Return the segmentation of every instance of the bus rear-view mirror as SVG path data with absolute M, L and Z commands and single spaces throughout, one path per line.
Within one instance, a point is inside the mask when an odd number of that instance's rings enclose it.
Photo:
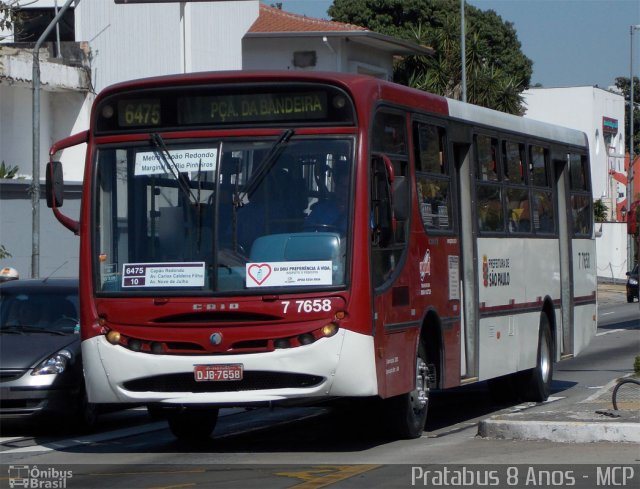
M 64 195 L 64 186 L 62 164 L 58 161 L 49 161 L 46 166 L 46 184 L 45 189 L 47 205 L 49 208 L 60 207 L 63 205 Z

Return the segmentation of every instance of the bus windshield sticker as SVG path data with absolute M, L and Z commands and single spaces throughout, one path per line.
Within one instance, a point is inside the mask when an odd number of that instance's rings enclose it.
M 128 263 L 123 265 L 122 282 L 122 287 L 203 287 L 205 283 L 205 262 L 194 262 L 192 263 Z
M 176 150 L 170 150 L 169 153 L 179 172 L 215 171 L 216 167 L 217 156 L 218 152 L 217 148 L 208 149 L 198 148 L 200 149 Z M 138 176 L 143 175 L 165 174 L 167 170 L 156 151 L 136 152 L 134 175 Z
M 306 261 L 304 262 L 280 262 L 258 263 L 246 263 L 246 287 L 297 286 L 322 285 L 332 285 L 332 261 Z

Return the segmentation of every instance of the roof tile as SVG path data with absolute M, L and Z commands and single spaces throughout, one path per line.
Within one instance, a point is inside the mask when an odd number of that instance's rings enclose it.
M 288 12 L 260 3 L 260 10 L 258 18 L 251 27 L 248 32 L 255 33 L 296 32 L 336 32 L 369 31 L 363 27 L 345 23 L 324 20 L 305 16 Z

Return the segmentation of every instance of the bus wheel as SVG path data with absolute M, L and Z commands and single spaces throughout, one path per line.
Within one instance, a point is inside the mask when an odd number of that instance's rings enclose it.
M 209 438 L 216 425 L 218 416 L 218 409 L 205 409 L 183 408 L 168 414 L 167 418 L 170 430 L 175 437 L 182 441 L 196 442 L 203 441 Z
M 406 439 L 420 438 L 424 430 L 428 410 L 429 400 L 429 368 L 425 349 L 421 341 L 416 360 L 416 377 L 415 382 L 416 388 L 412 391 L 405 394 L 388 399 L 385 401 L 391 425 L 392 435 L 399 438 Z
M 522 372 L 518 383 L 522 400 L 536 402 L 542 402 L 546 401 L 550 393 L 553 371 L 553 343 L 547 315 L 543 313 L 540 320 L 539 335 L 536 368 Z

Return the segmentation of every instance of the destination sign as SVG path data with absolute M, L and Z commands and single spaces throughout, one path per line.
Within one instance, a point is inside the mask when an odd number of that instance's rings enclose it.
M 156 126 L 161 123 L 160 101 L 156 99 L 132 99 L 134 100 L 119 101 L 118 106 L 118 121 L 120 126 L 127 127 Z
M 356 123 L 355 110 L 352 99 L 340 88 L 325 84 L 313 83 L 277 83 L 262 84 L 258 83 L 234 85 L 200 84 L 196 86 L 180 86 L 171 84 L 170 80 L 162 87 L 140 87 L 111 94 L 98 102 L 94 110 L 95 124 L 95 133 L 99 135 L 119 133 L 156 132 L 163 130 L 205 129 L 223 127 L 279 126 L 284 125 L 325 126 L 329 125 L 352 126 Z
M 316 120 L 326 118 L 328 113 L 326 92 L 310 92 L 308 93 L 275 93 L 253 94 L 238 94 L 214 96 L 204 96 L 186 97 L 179 99 L 178 104 L 179 109 L 178 120 L 179 124 L 200 124 L 204 123 L 219 124 L 247 122 L 300 120 Z

